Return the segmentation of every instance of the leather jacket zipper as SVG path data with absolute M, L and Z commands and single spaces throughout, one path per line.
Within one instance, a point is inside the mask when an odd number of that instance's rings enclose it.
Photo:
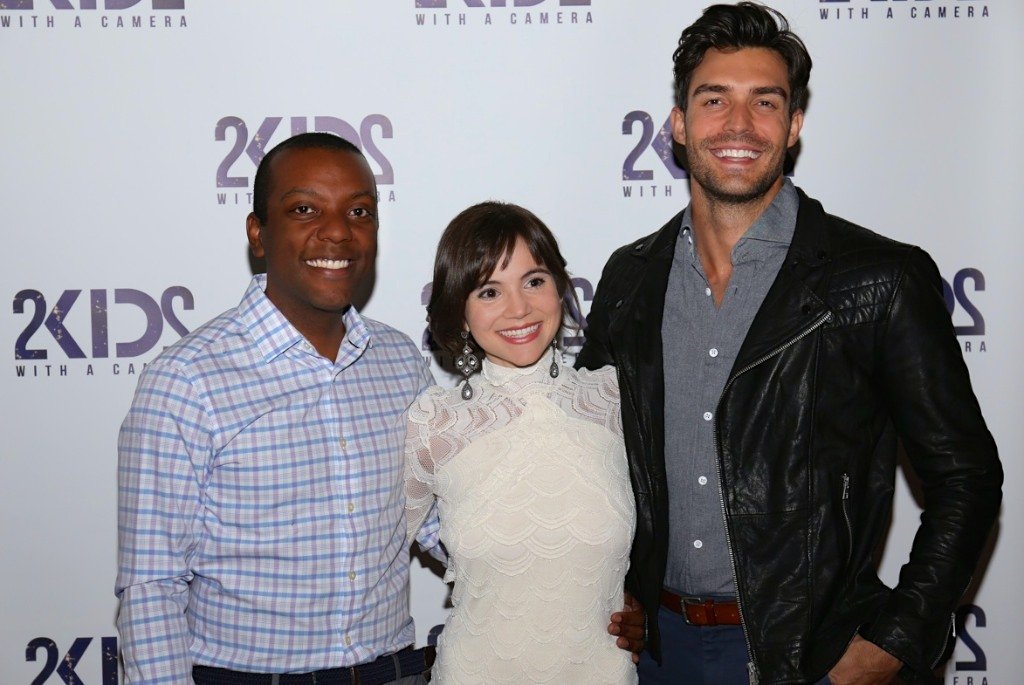
M 725 505 L 723 464 L 718 434 L 718 412 L 716 411 L 714 422 L 714 445 L 718 463 L 719 487 L 720 501 L 725 528 L 727 547 L 737 593 L 737 608 L 750 660 L 747 665 L 750 685 L 759 685 L 759 672 L 749 636 L 747 632 L 737 571 Z M 724 387 L 721 396 L 724 396 L 737 377 L 782 352 L 798 342 L 821 326 L 833 320 L 833 313 L 829 311 L 821 316 L 808 327 L 790 340 L 742 368 L 731 376 Z
M 939 651 L 931 664 L 931 669 L 934 671 L 938 666 L 942 659 L 943 654 L 946 652 L 946 647 L 950 639 L 948 636 L 947 638 L 940 647 Z M 955 612 L 951 614 L 950 623 L 951 628 L 950 629 L 952 640 L 955 642 L 957 636 L 956 631 L 956 617 Z
M 846 559 L 846 566 L 848 567 L 852 558 L 853 537 L 852 526 L 849 513 L 850 485 L 850 476 L 846 473 L 842 473 L 842 496 L 841 509 L 844 521 L 847 536 L 848 548 Z

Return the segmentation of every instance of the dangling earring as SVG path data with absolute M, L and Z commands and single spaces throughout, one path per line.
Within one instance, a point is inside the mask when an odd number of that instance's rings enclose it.
M 552 360 L 549 370 L 550 378 L 557 378 L 559 375 L 559 366 L 557 358 L 557 341 L 553 340 L 551 344 L 552 354 Z
M 469 335 L 468 331 L 462 330 L 461 335 L 464 345 L 461 354 L 455 357 L 454 362 L 457 370 L 463 374 L 464 378 L 461 395 L 464 400 L 470 400 L 473 396 L 473 391 L 469 383 L 469 376 L 476 371 L 479 365 L 479 361 L 468 341 Z

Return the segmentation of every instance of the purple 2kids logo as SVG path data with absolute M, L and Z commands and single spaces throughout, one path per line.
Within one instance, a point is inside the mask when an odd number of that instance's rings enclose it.
M 673 142 L 670 119 L 668 117 L 658 130 L 649 112 L 635 110 L 626 114 L 622 123 L 622 135 L 633 136 L 636 124 L 640 124 L 640 134 L 639 139 L 624 160 L 622 167 L 622 181 L 645 181 L 654 179 L 654 170 L 647 168 L 637 168 L 638 158 L 651 148 L 674 179 L 687 179 L 687 172 L 676 163 L 673 153 Z
M 83 291 L 79 289 L 64 290 L 47 313 L 47 299 L 39 290 L 23 289 L 14 296 L 13 309 L 14 314 L 25 314 L 27 309 L 32 308 L 31 318 L 15 341 L 15 360 L 44 360 L 49 358 L 49 350 L 44 347 L 28 347 L 31 340 L 44 326 L 67 359 L 106 358 L 110 357 L 110 318 L 113 310 L 108 303 L 108 290 L 92 288 L 89 292 L 90 354 L 80 345 L 81 333 L 77 339 L 69 327 L 68 316 Z M 180 301 L 182 310 L 194 310 L 194 295 L 185 286 L 170 286 L 157 298 L 137 289 L 119 288 L 113 290 L 113 300 L 118 312 L 125 311 L 128 316 L 118 315 L 118 320 L 135 320 L 139 313 L 127 314 L 129 307 L 142 311 L 145 321 L 145 329 L 134 339 L 114 342 L 114 353 L 117 358 L 135 358 L 147 353 L 157 345 L 163 333 L 165 321 L 179 335 L 184 336 L 189 332 L 175 309 L 175 303 Z
M 953 317 L 958 309 L 962 309 L 970 323 L 954 325 L 955 331 L 958 336 L 984 336 L 986 332 L 985 318 L 967 290 L 967 282 L 971 281 L 973 293 L 985 291 L 985 276 L 978 268 L 969 267 L 960 269 L 955 273 L 951 282 L 943 278 L 942 283 L 943 294 L 947 310 Z
M 244 175 L 233 175 L 233 169 L 244 155 L 248 157 L 254 171 L 267 151 L 286 138 L 310 131 L 310 118 L 303 116 L 289 116 L 289 133 L 278 134 L 278 130 L 285 117 L 264 117 L 250 137 L 250 127 L 242 118 L 235 116 L 225 116 L 218 121 L 215 128 L 215 140 L 224 142 L 233 131 L 233 145 L 217 168 L 216 179 L 218 188 L 239 188 L 250 187 L 250 178 Z M 389 118 L 381 114 L 369 114 L 359 122 L 358 127 L 334 116 L 312 116 L 312 131 L 336 134 L 360 148 L 371 162 L 376 164 L 380 171 L 374 175 L 378 185 L 394 185 L 394 169 L 390 161 L 379 147 L 379 139 L 392 139 L 395 131 Z
M 56 642 L 50 637 L 36 637 L 27 643 L 25 651 L 25 661 L 37 663 L 40 649 L 43 653 L 45 660 L 37 676 L 31 681 L 33 684 L 46 682 L 54 673 L 64 684 L 83 683 L 75 669 L 83 666 L 85 653 L 94 642 L 92 637 L 77 637 L 62 658 Z M 97 658 L 100 668 L 101 685 L 117 685 L 119 668 L 118 657 L 118 638 L 113 636 L 100 638 L 98 649 L 92 649 L 93 654 L 98 652 Z M 91 677 L 87 682 L 94 682 Z

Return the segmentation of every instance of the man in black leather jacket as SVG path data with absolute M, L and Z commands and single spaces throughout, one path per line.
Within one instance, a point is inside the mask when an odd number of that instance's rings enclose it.
M 640 664 L 641 683 L 877 683 L 926 678 L 948 652 L 953 611 L 967 587 L 1000 506 L 1002 475 L 995 444 L 982 418 L 943 298 L 939 273 L 929 255 L 833 216 L 782 176 L 785 153 L 799 138 L 811 62 L 805 48 L 776 11 L 750 3 L 711 6 L 682 36 L 675 57 L 677 104 L 672 113 L 673 139 L 686 149 L 691 205 L 658 231 L 616 251 L 605 268 L 592 307 L 579 366 L 617 365 L 638 521 L 627 587 L 649 610 L 649 651 Z M 898 441 L 921 482 L 924 498 L 921 523 L 896 587 L 888 588 L 877 577 L 873 556 L 886 535 L 894 489 Z

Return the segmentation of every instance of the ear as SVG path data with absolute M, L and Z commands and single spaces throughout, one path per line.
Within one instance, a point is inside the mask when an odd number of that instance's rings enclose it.
M 672 135 L 675 142 L 680 145 L 685 146 L 686 137 L 685 132 L 685 113 L 678 107 L 673 107 L 670 115 Z
M 787 144 L 787 148 L 792 148 L 796 143 L 798 141 L 804 120 L 804 114 L 802 110 L 798 109 L 791 115 L 790 129 Z
M 254 213 L 250 213 L 246 220 L 246 228 L 247 238 L 253 255 L 257 258 L 263 258 L 265 254 L 262 237 L 262 232 L 263 228 L 258 219 Z

